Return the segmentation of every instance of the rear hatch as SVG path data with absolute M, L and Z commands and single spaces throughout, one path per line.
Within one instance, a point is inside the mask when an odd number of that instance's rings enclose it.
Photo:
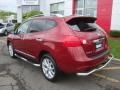
M 100 30 L 101 28 L 95 23 L 96 19 L 97 18 L 89 17 L 74 17 L 70 19 L 66 19 L 68 20 L 66 21 L 70 28 L 73 32 L 75 35 L 76 36 L 79 38 L 82 43 L 83 48 L 85 52 L 88 57 L 95 56 L 106 51 L 108 46 L 107 44 L 107 40 L 105 34 Z

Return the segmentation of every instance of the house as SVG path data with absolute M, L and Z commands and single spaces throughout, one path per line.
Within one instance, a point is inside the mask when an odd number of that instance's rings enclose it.
M 45 16 L 48 16 L 52 14 L 61 14 L 65 16 L 74 15 L 85 16 L 89 16 L 96 17 L 97 19 L 97 23 L 104 29 L 105 29 L 106 32 L 110 32 L 110 30 L 120 30 L 120 8 L 119 10 L 120 4 L 120 0 L 17 0 L 19 1 L 18 10 L 18 21 L 22 22 L 22 13 L 26 11 L 25 10 L 29 11 L 32 10 L 39 10 L 43 12 Z M 33 7 L 35 8 L 32 8 Z

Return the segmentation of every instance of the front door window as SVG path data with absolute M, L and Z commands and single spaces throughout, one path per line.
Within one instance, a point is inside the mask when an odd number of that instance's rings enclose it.
M 17 34 L 23 34 L 27 33 L 28 28 L 30 24 L 30 21 L 26 22 L 19 27 L 17 31 Z

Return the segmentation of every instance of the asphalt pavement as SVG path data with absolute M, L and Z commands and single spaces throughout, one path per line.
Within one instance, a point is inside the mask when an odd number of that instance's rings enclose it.
M 0 90 L 120 90 L 120 61 L 118 60 L 114 60 L 106 67 L 100 71 L 94 73 L 88 76 L 78 76 L 74 74 L 70 74 L 61 76 L 57 82 L 53 83 L 52 83 L 48 81 L 43 77 L 39 67 L 32 66 L 32 65 L 17 58 L 14 59 L 10 57 L 7 50 L 6 41 L 6 37 L 1 37 L 0 35 Z

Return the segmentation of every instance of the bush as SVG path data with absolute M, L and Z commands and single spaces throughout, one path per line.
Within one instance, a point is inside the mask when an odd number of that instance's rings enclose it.
M 33 11 L 35 10 L 28 12 L 22 15 L 24 16 L 23 17 L 22 16 L 23 20 L 25 20 L 33 16 L 38 15 L 42 15 L 44 14 L 40 11 Z
M 110 36 L 115 37 L 120 37 L 120 31 L 116 30 L 110 32 Z
M 22 24 L 20 23 L 16 23 L 15 26 L 14 31 Z

